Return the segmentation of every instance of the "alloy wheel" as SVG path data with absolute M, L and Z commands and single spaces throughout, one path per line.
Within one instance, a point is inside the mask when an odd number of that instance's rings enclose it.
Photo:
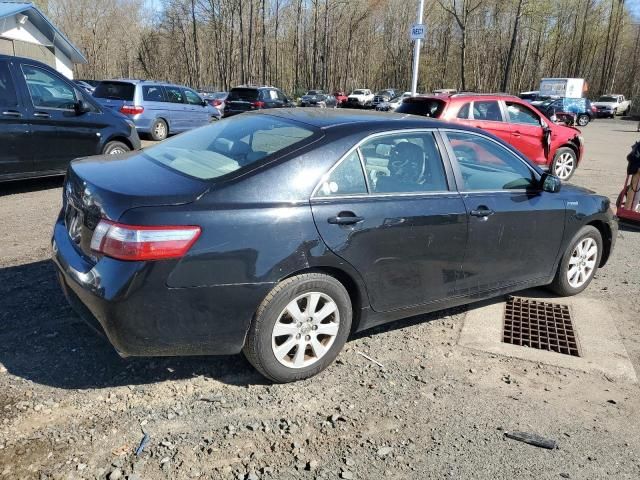
M 563 152 L 558 158 L 555 163 L 554 173 L 562 180 L 565 180 L 571 176 L 575 167 L 575 160 L 572 154 L 567 152 Z
M 578 117 L 578 122 L 577 122 L 579 126 L 586 126 L 589 122 L 589 120 L 587 116 L 586 115 L 582 115 Z
M 155 136 L 158 138 L 164 138 L 166 135 L 166 127 L 164 123 L 163 122 L 159 122 L 155 125 L 154 132 Z
M 310 292 L 299 296 L 290 302 L 280 314 L 273 328 L 272 335 L 272 350 L 278 362 L 287 367 L 296 369 L 310 366 L 317 362 L 329 351 L 337 336 L 340 325 L 339 311 L 336 302 L 328 295 L 318 292 Z
M 111 155 L 117 155 L 126 153 L 127 152 L 123 149 L 119 147 L 116 147 L 107 152 Z
M 567 270 L 567 279 L 570 286 L 574 288 L 579 288 L 589 280 L 595 271 L 598 254 L 598 247 L 596 241 L 590 237 L 586 237 L 581 240 L 572 251 Z

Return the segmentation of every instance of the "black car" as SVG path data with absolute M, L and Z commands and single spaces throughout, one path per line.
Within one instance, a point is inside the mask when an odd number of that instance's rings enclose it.
M 100 107 L 88 93 L 47 65 L 27 58 L 0 55 L 0 181 L 61 174 L 65 171 L 70 161 L 76 157 L 100 154 L 117 154 L 140 148 L 140 141 L 133 123 L 121 114 Z
M 338 106 L 338 102 L 335 96 L 328 94 L 321 90 L 310 90 L 301 97 L 300 102 L 301 107 L 335 108 L 339 107 Z
M 68 300 L 86 320 L 101 328 L 121 355 L 244 354 L 259 371 L 277 383 L 298 380 L 317 374 L 333 361 L 351 333 L 390 321 L 545 284 L 562 296 L 580 293 L 609 258 L 618 229 L 607 198 L 561 182 L 528 162 L 520 153 L 492 135 L 478 129 L 402 115 L 322 109 L 293 109 L 245 114 L 192 131 L 116 161 L 105 157 L 74 161 L 69 167 L 61 212 L 54 229 L 53 258 Z
M 230 89 L 226 100 L 223 115 L 227 117 L 240 113 L 264 109 L 281 108 L 294 107 L 294 103 L 280 90 L 276 88 L 267 86 L 241 86 Z
M 596 116 L 597 110 L 587 98 L 575 98 L 561 97 L 559 98 L 551 98 L 539 103 L 533 103 L 537 108 L 550 119 L 555 115 L 562 114 L 569 114 L 573 116 L 576 124 L 583 127 L 588 125 Z

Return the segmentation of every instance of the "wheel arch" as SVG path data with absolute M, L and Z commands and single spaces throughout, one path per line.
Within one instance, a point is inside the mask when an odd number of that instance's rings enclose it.
M 607 262 L 611 252 L 611 247 L 613 242 L 612 233 L 611 229 L 607 223 L 600 220 L 593 220 L 585 225 L 592 226 L 597 229 L 600 233 L 602 238 L 603 244 L 603 250 L 600 261 L 599 267 L 603 267 Z
M 113 135 L 115 136 L 110 137 L 106 140 L 102 146 L 102 153 L 106 147 L 110 142 L 117 141 L 123 143 L 128 146 L 130 150 L 134 150 L 134 148 L 132 144 L 128 138 L 123 136 L 117 135 Z

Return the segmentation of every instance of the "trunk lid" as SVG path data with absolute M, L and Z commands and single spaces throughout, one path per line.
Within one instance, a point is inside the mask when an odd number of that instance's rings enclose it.
M 141 151 L 121 157 L 105 156 L 92 157 L 72 162 L 68 169 L 63 191 L 63 215 L 66 228 L 77 250 L 85 257 L 94 261 L 96 259 L 90 248 L 93 231 L 102 217 L 117 222 L 124 212 L 132 208 L 148 206 L 167 206 L 191 203 L 208 190 L 209 186 L 207 182 L 182 175 L 149 159 Z

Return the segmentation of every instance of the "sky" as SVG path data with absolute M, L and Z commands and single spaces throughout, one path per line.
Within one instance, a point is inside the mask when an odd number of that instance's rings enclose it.
M 629 9 L 635 17 L 635 20 L 640 22 L 640 0 L 627 0 L 627 4 Z

